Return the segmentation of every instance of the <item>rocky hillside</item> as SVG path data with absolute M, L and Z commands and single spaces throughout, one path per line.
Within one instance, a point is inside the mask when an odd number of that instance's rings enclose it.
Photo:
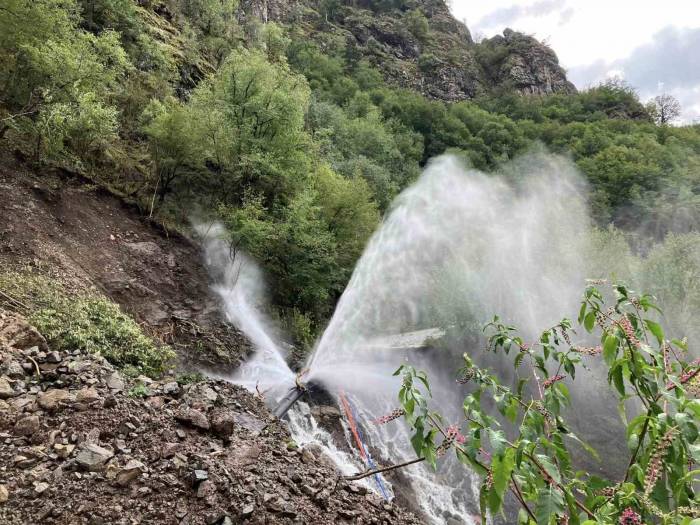
M 323 48 L 331 48 L 342 40 L 357 57 L 366 58 L 381 71 L 392 84 L 416 90 L 430 97 L 447 101 L 463 100 L 486 94 L 497 88 L 513 89 L 523 94 L 573 93 L 576 89 L 568 80 L 553 50 L 531 37 L 506 28 L 504 34 L 475 44 L 468 28 L 452 16 L 444 0 L 398 0 L 394 1 L 362 0 L 322 1 L 314 0 L 245 0 L 241 5 L 241 19 L 248 20 L 277 21 L 300 28 Z
M 145 377 L 127 379 L 102 358 L 78 351 L 55 351 L 22 316 L 0 310 L 0 523 L 93 524 L 159 524 L 307 523 L 324 524 L 349 523 L 418 523 L 410 514 L 370 493 L 361 484 L 345 482 L 327 459 L 312 449 L 297 449 L 284 425 L 270 415 L 262 401 L 241 388 L 222 381 L 179 382 L 167 377 L 155 382 Z

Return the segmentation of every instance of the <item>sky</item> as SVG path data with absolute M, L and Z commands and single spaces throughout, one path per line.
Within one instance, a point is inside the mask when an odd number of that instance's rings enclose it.
M 637 90 L 643 102 L 661 93 L 671 93 L 681 102 L 683 109 L 682 122 L 700 121 L 700 0 L 450 0 L 450 5 L 456 18 L 465 21 L 475 38 L 488 37 L 501 33 L 507 27 L 530 34 L 550 45 L 557 54 L 571 81 L 580 89 L 595 85 L 611 76 L 621 77 Z

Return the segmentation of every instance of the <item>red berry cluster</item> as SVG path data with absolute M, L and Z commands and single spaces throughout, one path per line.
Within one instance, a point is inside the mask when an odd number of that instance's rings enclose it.
M 596 356 L 602 353 L 602 347 L 600 345 L 593 347 L 587 347 L 575 346 L 570 349 L 574 352 L 591 356 Z
M 401 408 L 396 408 L 398 409 L 393 410 L 390 414 L 382 416 L 374 420 L 374 424 L 385 424 L 389 422 L 399 418 L 405 415 L 405 410 Z
M 627 507 L 620 516 L 619 521 L 619 525 L 642 525 L 641 516 L 637 513 L 630 507 Z
M 628 317 L 625 315 L 620 318 L 617 322 L 618 326 L 622 329 L 629 343 L 635 348 L 641 348 L 641 343 L 635 333 L 634 329 Z
M 645 477 L 645 495 L 650 494 L 654 487 L 660 475 L 661 471 L 662 461 L 676 434 L 678 429 L 676 427 L 672 427 L 661 437 L 656 446 L 653 454 L 647 466 L 647 469 Z
M 555 383 L 565 378 L 565 376 L 563 375 L 558 374 L 551 377 L 544 381 L 542 385 L 545 389 L 549 388 Z

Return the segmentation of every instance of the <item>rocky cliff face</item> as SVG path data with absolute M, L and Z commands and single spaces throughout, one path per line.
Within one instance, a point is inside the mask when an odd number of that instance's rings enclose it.
M 503 34 L 484 41 L 480 44 L 482 52 L 482 64 L 492 86 L 505 86 L 514 89 L 523 94 L 548 94 L 562 92 L 567 93 L 576 92 L 575 86 L 567 80 L 564 70 L 560 66 L 556 55 L 553 50 L 529 36 L 514 31 L 510 29 L 506 29 Z M 494 62 L 489 62 L 488 56 L 495 58 Z M 487 55 L 490 50 L 492 55 Z
M 340 0 L 333 2 L 314 0 L 244 0 L 241 5 L 242 17 L 292 24 L 302 29 L 323 48 L 341 40 L 357 55 L 367 59 L 379 69 L 390 83 L 418 91 L 429 97 L 449 101 L 468 99 L 502 88 L 513 89 L 523 94 L 544 94 L 575 91 L 558 62 L 556 55 L 550 48 L 531 37 L 508 29 L 503 34 L 478 44 L 474 42 L 467 27 L 452 16 L 444 0 Z

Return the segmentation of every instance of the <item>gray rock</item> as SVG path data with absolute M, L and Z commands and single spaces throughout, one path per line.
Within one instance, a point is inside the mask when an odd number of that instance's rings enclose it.
M 216 411 L 211 418 L 211 427 L 215 433 L 222 437 L 227 438 L 233 433 L 234 427 L 234 418 L 233 414 L 227 411 Z
M 124 382 L 121 376 L 118 372 L 114 372 L 108 376 L 106 380 L 106 383 L 109 388 L 114 391 L 123 391 L 125 387 Z
M 60 353 L 56 351 L 52 351 L 47 354 L 46 358 L 46 362 L 56 364 L 61 362 L 62 360 Z
M 244 506 L 242 510 L 241 511 L 241 517 L 245 517 L 244 518 L 252 516 L 255 510 L 255 505 L 253 504 L 249 504 L 245 506 Z
M 60 389 L 53 389 L 39 394 L 37 401 L 41 408 L 48 411 L 53 411 L 73 401 L 73 397 L 68 390 Z
M 161 457 L 164 459 L 168 459 L 174 456 L 177 451 L 181 448 L 179 443 L 166 442 L 162 445 L 161 450 Z
M 101 398 L 97 391 L 93 388 L 86 388 L 78 391 L 76 395 L 76 401 L 80 403 L 90 404 L 94 402 L 99 401 Z
M 234 420 L 236 424 L 244 428 L 254 434 L 258 434 L 267 425 L 264 421 L 252 415 L 244 413 L 236 413 L 234 416 Z
M 40 495 L 46 491 L 49 487 L 48 483 L 42 482 L 35 482 L 34 486 L 34 490 L 36 494 Z
M 60 458 L 65 459 L 69 457 L 75 448 L 75 445 L 69 444 L 65 444 L 57 443 L 53 445 L 53 447 L 55 452 Z
M 131 459 L 124 468 L 117 473 L 116 478 L 116 483 L 121 486 L 125 486 L 128 485 L 140 476 L 145 470 L 145 465 L 139 461 Z
M 195 409 L 184 407 L 179 410 L 175 415 L 175 419 L 181 423 L 204 430 L 209 430 L 210 426 L 209 422 L 205 414 Z
M 15 396 L 16 393 L 10 384 L 7 378 L 3 376 L 4 377 L 0 377 L 0 399 L 7 399 Z
M 85 470 L 97 472 L 102 470 L 106 462 L 114 456 L 113 452 L 95 444 L 87 444 L 82 446 L 75 459 L 78 465 Z
M 197 487 L 201 483 L 208 480 L 208 473 L 206 470 L 202 470 L 198 469 L 191 472 L 189 478 L 191 483 L 193 487 Z
M 177 382 L 173 381 L 163 385 L 162 390 L 164 394 L 174 397 L 178 397 L 181 391 L 180 387 Z
M 35 415 L 31 415 L 18 420 L 15 425 L 14 430 L 16 434 L 23 436 L 31 436 L 38 432 L 40 428 L 40 418 Z
M 22 364 L 14 360 L 10 360 L 4 367 L 5 374 L 12 379 L 20 379 L 24 378 L 25 374 L 25 370 Z M 30 373 L 32 370 L 32 366 L 30 362 Z

